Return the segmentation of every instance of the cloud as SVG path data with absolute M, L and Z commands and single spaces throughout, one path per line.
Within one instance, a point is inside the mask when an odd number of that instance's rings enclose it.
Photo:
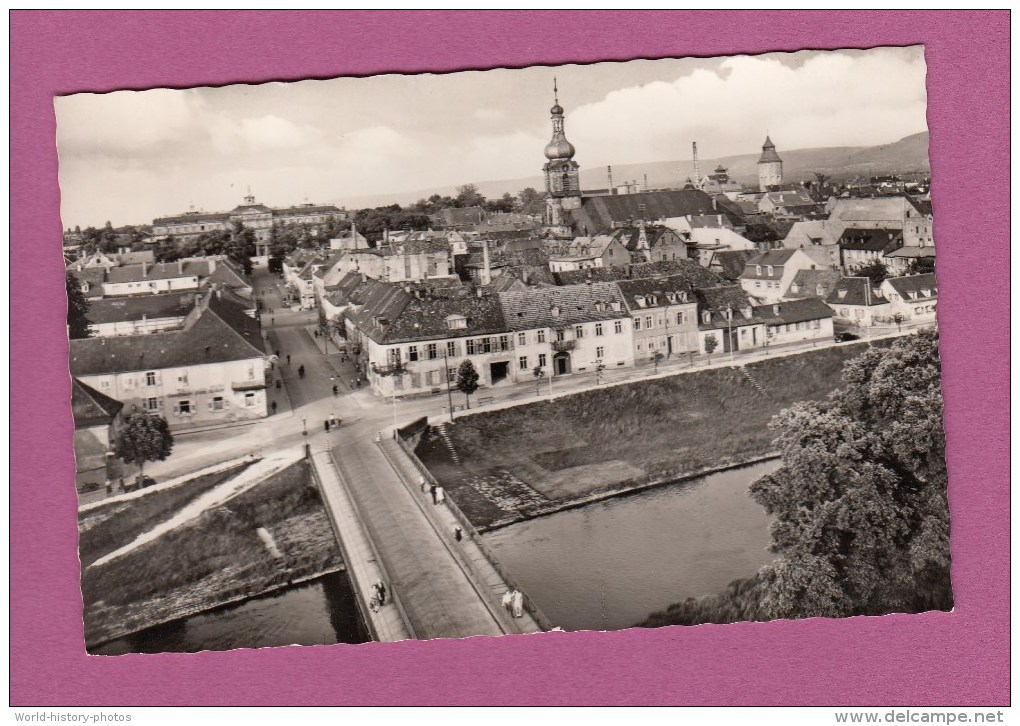
M 708 157 L 755 151 L 755 145 L 768 131 L 779 147 L 793 148 L 884 143 L 925 129 L 925 66 L 923 57 L 885 49 L 868 52 L 814 54 L 795 67 L 776 56 L 738 56 L 724 60 L 717 71 L 699 69 L 672 82 L 656 82 L 610 92 L 603 100 L 567 112 L 567 133 L 579 150 L 579 160 L 593 164 L 640 161 L 686 157 L 691 141 L 697 141 Z

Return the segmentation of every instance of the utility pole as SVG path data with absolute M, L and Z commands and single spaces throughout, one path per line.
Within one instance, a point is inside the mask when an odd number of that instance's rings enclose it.
M 734 343 L 732 335 L 732 310 L 731 306 L 727 306 L 727 318 L 728 344 L 730 356 L 730 362 L 732 363 L 734 359 Z

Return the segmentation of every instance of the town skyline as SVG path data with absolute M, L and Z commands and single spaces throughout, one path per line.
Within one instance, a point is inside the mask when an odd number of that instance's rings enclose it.
M 787 53 L 704 59 L 669 59 L 521 69 L 499 69 L 443 75 L 383 76 L 178 90 L 163 89 L 77 95 L 56 98 L 63 225 L 144 224 L 194 207 L 211 212 L 235 207 L 250 187 L 259 200 L 276 207 L 310 202 L 358 207 L 371 197 L 401 197 L 442 187 L 509 180 L 538 175 L 548 134 L 553 77 L 558 78 L 568 137 L 576 145 L 582 170 L 613 164 L 635 164 L 688 159 L 692 140 L 706 159 L 758 152 L 766 132 L 784 150 L 886 144 L 926 129 L 923 47 Z M 640 108 L 659 108 L 659 113 L 633 113 Z M 745 121 L 751 116 L 762 120 L 752 128 Z M 791 107 L 787 98 L 809 99 Z M 844 123 L 849 112 L 857 122 Z M 409 104 L 420 113 L 406 114 Z

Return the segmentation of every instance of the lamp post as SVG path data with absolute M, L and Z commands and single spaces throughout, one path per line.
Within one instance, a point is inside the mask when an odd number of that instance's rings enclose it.
M 728 305 L 726 309 L 727 315 L 727 344 L 729 348 L 730 358 L 730 362 L 732 363 L 734 359 L 734 349 L 732 333 L 732 308 Z
M 444 367 L 445 371 L 448 397 L 448 409 L 451 422 L 454 420 L 454 413 L 452 399 L 452 392 L 448 359 L 448 351 L 446 347 L 444 347 Z

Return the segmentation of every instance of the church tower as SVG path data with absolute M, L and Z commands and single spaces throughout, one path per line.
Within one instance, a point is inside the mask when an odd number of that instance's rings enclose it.
M 774 145 L 768 134 L 762 148 L 762 153 L 757 163 L 759 182 L 759 191 L 764 192 L 771 186 L 777 186 L 782 184 L 782 161 L 776 152 Z
M 565 226 L 570 223 L 566 213 L 570 210 L 579 209 L 581 202 L 581 195 L 579 177 L 579 166 L 573 159 L 575 152 L 574 146 L 566 139 L 564 129 L 564 111 L 558 102 L 558 89 L 554 78 L 554 105 L 551 109 L 552 129 L 552 138 L 545 148 L 544 153 L 548 161 L 543 167 L 548 196 L 547 205 L 547 224 L 554 226 Z

